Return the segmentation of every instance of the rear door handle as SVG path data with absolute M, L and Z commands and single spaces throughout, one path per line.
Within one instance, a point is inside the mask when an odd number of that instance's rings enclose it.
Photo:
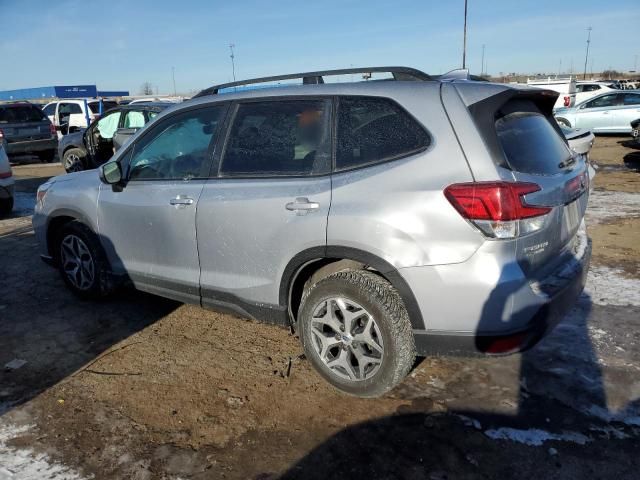
M 320 204 L 316 202 L 310 201 L 305 197 L 296 198 L 294 202 L 290 202 L 285 205 L 285 207 L 287 210 L 296 212 L 297 215 L 306 215 L 310 211 L 319 210 Z
M 177 197 L 173 198 L 169 201 L 170 204 L 175 206 L 184 205 L 184 206 L 189 205 L 191 205 L 195 202 L 192 198 L 184 196 L 178 195 Z

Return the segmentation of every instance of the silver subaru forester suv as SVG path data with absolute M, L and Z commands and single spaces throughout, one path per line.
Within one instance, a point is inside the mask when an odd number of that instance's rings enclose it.
M 364 397 L 380 396 L 403 380 L 417 357 L 437 352 L 503 354 L 529 349 L 558 322 L 579 296 L 585 281 L 592 248 L 583 223 L 590 181 L 584 159 L 570 150 L 551 114 L 557 93 L 519 86 L 494 84 L 465 78 L 433 77 L 411 68 L 380 67 L 286 75 L 210 87 L 191 100 L 166 110 L 141 130 L 102 168 L 55 177 L 40 187 L 33 222 L 43 258 L 59 268 L 64 281 L 79 297 L 102 298 L 123 282 L 162 296 L 293 327 L 299 335 L 307 358 L 325 379 L 343 392 Z M 389 71 L 390 80 L 325 84 L 325 76 Z M 301 78 L 303 85 L 256 89 L 247 85 Z

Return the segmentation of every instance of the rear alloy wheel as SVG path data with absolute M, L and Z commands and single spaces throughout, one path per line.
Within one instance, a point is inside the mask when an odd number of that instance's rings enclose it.
M 409 317 L 399 294 L 388 281 L 373 272 L 361 270 L 343 270 L 324 278 L 313 285 L 308 285 L 304 292 L 298 317 L 301 337 L 307 358 L 326 380 L 341 391 L 361 397 L 377 397 L 392 389 L 408 374 L 415 360 L 415 345 Z
M 96 235 L 87 227 L 79 222 L 74 221 L 64 226 L 58 237 L 57 248 L 57 260 L 62 277 L 69 288 L 77 295 L 84 298 L 100 298 L 111 292 L 113 285 L 106 257 Z
M 84 170 L 83 158 L 84 156 L 83 151 L 77 148 L 73 148 L 66 151 L 63 156 L 62 164 L 66 172 L 70 173 Z

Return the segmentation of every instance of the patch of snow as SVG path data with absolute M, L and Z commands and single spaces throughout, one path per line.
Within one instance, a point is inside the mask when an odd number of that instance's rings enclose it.
M 591 441 L 589 437 L 577 432 L 565 431 L 559 434 L 553 433 L 539 429 L 531 429 L 523 430 L 505 427 L 495 429 L 491 429 L 484 431 L 485 435 L 494 440 L 509 440 L 531 446 L 541 446 L 545 442 L 550 440 L 571 442 L 583 445 Z
M 482 429 L 481 423 L 476 419 L 463 415 L 459 414 L 454 415 L 462 420 L 465 425 L 466 426 L 473 427 L 478 430 Z
M 4 368 L 10 370 L 16 370 L 20 368 L 25 365 L 28 361 L 21 359 L 14 359 L 4 365 Z
M 640 217 L 640 194 L 615 191 L 592 191 L 590 195 L 586 218 L 587 225 L 602 223 L 617 217 Z
M 598 305 L 640 306 L 640 279 L 636 278 L 630 278 L 624 275 L 621 270 L 602 266 L 591 267 L 589 271 L 585 288 L 585 293 L 591 297 L 591 301 Z
M 29 426 L 17 426 L 0 424 L 0 480 L 38 480 L 42 479 L 55 480 L 80 480 L 84 478 L 71 469 L 52 461 L 46 453 L 36 453 L 32 450 L 27 448 L 14 448 L 7 445 L 7 441 L 25 434 L 33 427 Z

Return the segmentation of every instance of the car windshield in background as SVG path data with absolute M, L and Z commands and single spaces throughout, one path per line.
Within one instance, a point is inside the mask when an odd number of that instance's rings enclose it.
M 500 118 L 496 121 L 496 131 L 509 165 L 515 172 L 536 174 L 552 174 L 557 173 L 562 169 L 561 165 L 571 157 L 571 153 L 564 141 L 550 123 L 545 116 L 537 113 L 525 112 L 516 112 Z
M 100 109 L 99 102 L 92 102 L 94 103 L 89 103 L 89 107 L 92 113 L 96 114 L 100 113 Z M 105 112 L 110 109 L 114 108 L 119 105 L 115 102 L 103 102 L 103 105 L 102 112 Z
M 44 120 L 46 118 L 43 112 L 36 107 L 29 105 L 19 106 L 8 106 L 0 107 L 0 123 L 14 123 L 37 122 Z

